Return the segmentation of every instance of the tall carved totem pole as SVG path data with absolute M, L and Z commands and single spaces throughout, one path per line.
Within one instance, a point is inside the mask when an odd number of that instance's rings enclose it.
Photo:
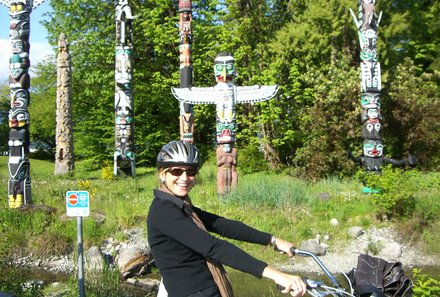
M 192 4 L 191 0 L 179 0 L 179 29 L 180 43 L 179 47 L 180 57 L 180 88 L 191 88 L 193 81 L 192 54 Z M 180 102 L 180 139 L 185 142 L 193 143 L 194 121 L 194 114 L 193 107 L 191 104 Z
M 360 50 L 361 82 L 361 100 L 362 110 L 361 114 L 363 146 L 363 156 L 359 157 L 355 157 L 349 151 L 349 158 L 363 166 L 366 171 L 371 171 L 379 173 L 384 164 L 390 164 L 394 166 L 402 166 L 408 163 L 412 165 L 417 161 L 413 155 L 401 160 L 396 160 L 384 157 L 383 152 L 383 146 L 381 133 L 382 129 L 381 121 L 382 117 L 380 112 L 381 102 L 380 98 L 381 84 L 381 69 L 376 48 L 379 24 L 381 19 L 382 13 L 377 14 L 375 8 L 376 0 L 358 0 L 358 16 L 350 9 L 355 24 L 358 30 L 361 52 Z
M 55 167 L 55 175 L 60 174 L 64 174 L 74 169 L 73 129 L 72 118 L 72 92 L 71 69 L 71 61 L 68 46 L 68 42 L 64 33 L 61 33 L 58 42 L 57 81 L 56 121 L 56 144 Z
M 233 81 L 236 75 L 236 71 L 232 55 L 228 53 L 220 53 L 216 58 L 214 62 L 214 71 L 217 83 L 214 87 L 172 88 L 172 92 L 175 98 L 181 102 L 189 104 L 216 104 L 216 126 L 217 142 L 219 146 L 216 151 L 218 171 L 217 176 L 217 182 L 218 194 L 222 195 L 228 192 L 237 185 L 238 176 L 236 171 L 237 163 L 237 148 L 235 148 L 237 126 L 235 105 L 243 103 L 255 103 L 271 99 L 275 96 L 278 90 L 278 85 L 263 86 L 259 85 L 242 87 L 236 86 Z
M 30 65 L 29 54 L 30 46 L 29 42 L 30 26 L 30 15 L 33 9 L 46 0 L 0 0 L 0 3 L 9 8 L 10 26 L 10 42 L 9 79 L 11 108 L 9 114 L 9 158 L 8 165 L 9 169 L 8 194 L 9 198 L 8 200 L 10 208 L 17 208 L 32 202 L 29 154 L 30 137 L 29 130 L 30 119 L 28 108 L 30 101 L 30 96 L 29 92 L 30 84 L 30 77 L 28 71 Z
M 133 61 L 132 62 L 133 46 L 132 21 L 134 18 L 131 10 L 128 4 L 128 0 L 120 0 L 116 2 L 116 36 L 115 59 L 115 141 L 114 164 L 114 175 L 118 175 L 121 172 L 127 175 L 135 176 L 134 130 L 134 115 L 132 87 Z

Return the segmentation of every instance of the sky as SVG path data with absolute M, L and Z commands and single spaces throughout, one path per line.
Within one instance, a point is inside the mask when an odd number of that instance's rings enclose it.
M 51 10 L 49 3 L 51 1 L 47 0 L 44 2 L 31 12 L 30 17 L 30 54 L 31 70 L 33 65 L 35 65 L 47 55 L 53 54 L 53 51 L 46 38 L 47 36 L 47 30 L 39 23 L 43 18 L 44 13 Z M 9 14 L 9 9 L 5 6 L 0 4 L 0 83 L 4 83 L 8 79 L 10 51 L 9 30 L 10 21 Z

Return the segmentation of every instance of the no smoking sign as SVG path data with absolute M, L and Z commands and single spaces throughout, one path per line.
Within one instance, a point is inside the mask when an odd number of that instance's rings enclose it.
M 86 191 L 69 191 L 67 192 L 66 193 L 66 202 L 67 216 L 82 217 L 90 216 L 89 215 L 90 211 L 89 206 L 89 193 Z

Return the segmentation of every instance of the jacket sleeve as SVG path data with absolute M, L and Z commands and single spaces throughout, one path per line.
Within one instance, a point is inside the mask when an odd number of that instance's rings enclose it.
M 204 211 L 198 208 L 194 207 L 197 214 L 204 224 L 208 231 L 216 233 L 220 235 L 228 238 L 247 242 L 251 243 L 255 243 L 263 245 L 267 245 L 270 243 L 272 235 L 268 233 L 260 231 L 245 224 L 239 221 L 232 220 L 219 216 L 215 214 Z
M 261 261 L 256 259 L 232 244 L 224 240 L 214 237 L 204 230 L 200 229 L 192 220 L 192 219 L 184 214 L 183 210 L 170 203 L 165 203 L 153 213 L 154 218 L 150 218 L 156 221 L 156 227 L 161 232 L 197 253 L 201 254 L 204 258 L 213 260 L 217 262 L 238 270 L 251 274 L 259 278 L 262 278 L 262 273 L 267 264 Z

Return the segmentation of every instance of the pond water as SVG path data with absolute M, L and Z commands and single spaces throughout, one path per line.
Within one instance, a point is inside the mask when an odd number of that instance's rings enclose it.
M 276 297 L 287 296 L 278 291 L 275 284 L 271 280 L 265 279 L 258 279 L 248 274 L 228 269 L 228 272 L 236 297 Z M 54 282 L 64 282 L 68 280 L 69 276 L 61 274 L 48 273 L 47 271 L 41 270 L 14 269 L 15 274 L 20 273 L 20 279 L 35 280 L 42 280 L 47 284 Z M 122 283 L 117 294 L 118 297 L 151 297 L 156 296 L 155 292 L 149 292 L 144 289 L 125 283 Z M 426 267 L 419 267 L 422 269 L 422 273 L 438 280 L 440 279 L 440 267 L 436 266 L 430 266 Z M 317 280 L 328 282 L 328 278 L 324 275 L 320 274 L 303 274 L 302 272 L 301 276 Z M 3 270 L 0 274 L 0 282 L 8 275 L 8 270 Z M 412 279 L 411 269 L 406 269 L 405 273 Z M 148 276 L 157 279 L 161 277 L 156 273 Z M 346 284 L 342 280 L 341 284 Z

